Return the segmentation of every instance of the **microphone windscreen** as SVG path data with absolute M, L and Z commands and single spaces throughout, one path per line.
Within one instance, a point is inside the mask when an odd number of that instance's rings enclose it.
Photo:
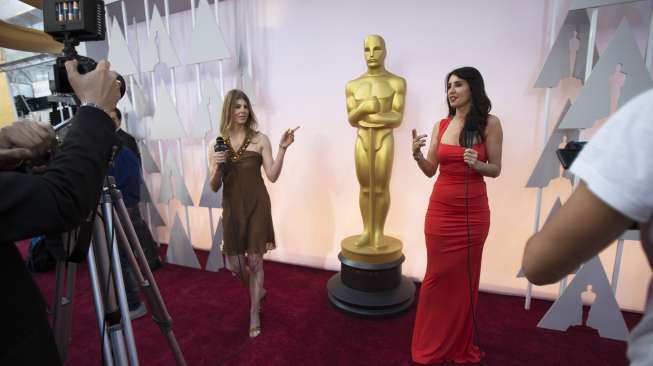
M 464 126 L 465 134 L 465 147 L 470 149 L 473 145 L 476 138 L 476 136 L 478 132 L 478 125 L 471 120 L 466 118 Z
M 214 150 L 215 152 L 224 151 L 226 150 L 226 145 L 224 140 L 222 136 L 218 136 L 216 139 L 215 145 L 214 146 Z

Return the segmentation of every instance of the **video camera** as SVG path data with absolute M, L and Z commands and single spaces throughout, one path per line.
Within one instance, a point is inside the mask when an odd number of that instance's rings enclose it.
M 56 40 L 64 43 L 63 55 L 57 58 L 53 67 L 54 80 L 50 80 L 50 89 L 53 95 L 46 97 L 53 105 L 53 111 L 57 110 L 56 104 L 60 102 L 73 108 L 71 114 L 62 113 L 61 118 L 51 118 L 57 139 L 52 153 L 32 160 L 30 164 L 34 166 L 45 165 L 53 155 L 64 138 L 70 125 L 71 117 L 80 101 L 75 95 L 68 79 L 65 62 L 72 60 L 78 60 L 78 73 L 83 74 L 90 72 L 96 68 L 97 64 L 93 59 L 78 54 L 75 48 L 80 42 L 91 41 L 100 41 L 105 39 L 105 5 L 103 0 L 43 0 L 43 11 L 44 31 L 50 35 Z M 118 74 L 117 78 L 120 82 L 120 88 L 121 98 L 126 92 L 126 83 L 122 76 Z
M 53 95 L 48 97 L 49 102 L 61 102 L 73 107 L 80 102 L 70 84 L 64 62 L 71 60 L 78 60 L 77 70 L 81 74 L 85 74 L 94 70 L 97 66 L 97 62 L 91 58 L 79 55 L 75 48 L 80 42 L 105 40 L 105 5 L 103 0 L 43 0 L 43 13 L 44 31 L 58 41 L 64 43 L 63 55 L 57 58 L 53 67 L 54 80 L 50 80 L 50 89 Z M 79 262 L 85 259 L 90 243 L 90 239 L 93 228 L 93 215 L 82 225 L 71 232 L 64 235 L 65 238 L 63 248 L 56 248 L 56 257 L 61 260 Z M 49 154 L 32 160 L 28 164 L 34 167 L 47 164 L 51 157 L 56 154 L 60 144 L 64 139 L 73 118 L 69 118 L 54 126 L 57 142 Z M 121 98 L 125 94 L 126 86 L 124 78 L 119 75 Z
M 76 54 L 75 46 L 84 41 L 99 41 L 105 39 L 105 5 L 103 0 L 43 0 L 43 9 L 44 31 L 50 35 L 56 40 L 64 43 L 63 56 L 57 58 L 54 67 L 54 80 L 51 80 L 50 87 L 53 94 L 74 94 L 68 79 L 65 66 L 65 61 L 76 59 L 78 63 L 78 73 L 84 74 L 95 69 L 97 64 L 93 59 Z M 124 78 L 118 74 L 118 79 L 121 83 L 121 96 L 124 96 L 126 86 Z

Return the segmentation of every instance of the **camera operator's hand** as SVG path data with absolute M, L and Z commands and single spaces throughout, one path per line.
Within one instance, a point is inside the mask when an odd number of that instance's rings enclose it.
M 49 125 L 32 121 L 19 121 L 0 129 L 0 169 L 10 169 L 16 167 L 24 160 L 45 154 L 55 144 L 55 134 L 53 128 Z
M 78 60 L 66 61 L 65 65 L 69 81 L 77 97 L 83 102 L 92 102 L 108 113 L 114 110 L 120 97 L 120 83 L 117 79 L 117 74 L 109 69 L 110 63 L 105 60 L 98 62 L 97 67 L 91 72 L 82 75 L 77 71 Z

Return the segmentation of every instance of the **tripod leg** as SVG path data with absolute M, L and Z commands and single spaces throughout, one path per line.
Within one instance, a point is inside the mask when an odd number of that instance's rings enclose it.
M 114 285 L 118 298 L 119 310 L 122 320 L 112 324 L 109 328 L 114 348 L 121 357 L 124 357 L 124 341 L 126 341 L 127 347 L 127 353 L 129 357 L 130 364 L 133 366 L 138 366 L 138 356 L 130 320 L 126 295 L 124 285 L 124 280 L 120 263 L 120 259 L 118 249 L 118 239 L 115 234 L 121 229 L 119 220 L 114 220 L 114 214 L 111 197 L 106 193 L 101 203 L 104 221 L 105 233 L 109 234 L 110 254 L 110 263 L 113 275 Z M 119 360 L 121 365 L 127 360 Z
M 102 341 L 102 348 L 104 363 L 105 366 L 113 366 L 114 364 L 111 348 L 109 340 L 105 335 L 103 331 L 104 325 L 104 311 L 103 300 L 101 294 L 101 288 L 97 266 L 96 265 L 93 247 L 96 244 L 94 239 L 93 245 L 89 247 L 87 258 L 91 283 L 93 297 L 96 313 L 96 318 Z
M 123 201 L 118 192 L 112 192 L 116 217 L 120 220 L 115 224 L 116 232 L 120 242 L 127 246 L 132 246 L 124 249 L 128 256 L 130 264 L 136 278 L 144 292 L 148 306 L 152 313 L 153 320 L 158 324 L 161 331 L 167 339 L 176 361 L 177 365 L 186 365 L 185 360 L 172 329 L 172 319 L 169 314 L 150 269 L 134 229 Z
M 114 243 L 112 250 L 112 263 L 114 279 L 117 291 L 122 321 L 122 330 L 124 331 L 119 334 L 120 338 L 124 336 L 125 340 L 119 340 L 117 344 L 120 347 L 124 347 L 124 341 L 126 341 L 129 358 L 132 366 L 138 366 L 138 356 L 130 317 L 129 310 L 124 283 L 124 279 L 120 262 L 120 258 L 118 248 Z M 113 225 L 119 226 L 118 221 Z
M 53 329 L 58 351 L 62 364 L 67 359 L 68 347 L 70 343 L 70 335 L 72 318 L 73 304 L 73 297 L 77 264 L 72 262 L 58 261 L 56 267 L 56 282 L 55 297 L 53 303 Z
M 121 322 L 121 313 L 116 296 L 116 287 L 121 288 L 123 283 L 114 281 L 112 265 L 111 254 L 115 246 L 108 243 L 115 243 L 115 232 L 113 228 L 111 217 L 103 213 L 104 225 L 97 216 L 94 223 L 94 231 L 92 251 L 93 255 L 90 259 L 96 268 L 97 282 L 93 289 L 96 302 L 96 311 L 99 312 L 98 327 L 104 346 L 109 348 L 105 354 L 111 354 L 117 365 L 128 365 L 124 345 L 123 328 Z M 114 365 L 109 363 L 105 357 L 105 364 Z

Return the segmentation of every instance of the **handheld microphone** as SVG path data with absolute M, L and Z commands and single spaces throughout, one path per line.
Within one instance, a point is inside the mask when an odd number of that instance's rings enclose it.
M 223 137 L 219 135 L 216 139 L 214 147 L 214 152 L 223 152 L 228 150 L 228 147 Z M 219 168 L 224 170 L 227 166 L 228 165 L 224 162 L 217 164 L 221 167 Z
M 216 139 L 216 142 L 214 146 L 214 152 L 226 151 L 228 148 L 222 136 L 218 136 Z
M 468 119 L 465 122 L 464 126 L 465 134 L 465 147 L 468 148 L 472 148 L 473 145 L 475 140 L 478 133 L 478 128 L 477 124 Z

